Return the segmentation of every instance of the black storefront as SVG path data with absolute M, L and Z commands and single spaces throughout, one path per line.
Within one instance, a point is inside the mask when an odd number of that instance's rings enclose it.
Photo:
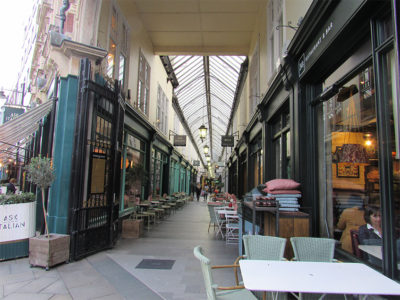
M 314 1 L 310 7 L 288 48 L 277 75 L 274 79 L 230 158 L 229 167 L 229 192 L 242 196 L 258 184 L 276 178 L 291 178 L 301 183 L 302 200 L 301 204 L 311 215 L 311 235 L 338 239 L 337 255 L 344 260 L 365 262 L 392 278 L 399 278 L 397 266 L 397 247 L 400 229 L 400 186 L 399 91 L 397 26 L 398 22 L 398 1 L 361 1 Z M 382 233 L 382 260 L 372 262 L 366 257 L 358 257 L 351 247 L 351 237 L 344 234 L 342 213 L 347 209 L 377 206 L 381 215 Z M 365 223 L 362 209 L 358 213 L 358 219 Z M 243 180 L 244 173 L 249 182 Z M 261 132 L 258 122 L 262 124 Z
M 397 259 L 397 240 L 399 236 L 400 205 L 398 116 L 399 86 L 397 49 L 394 2 L 386 1 L 314 1 L 290 45 L 283 69 L 288 71 L 287 79 L 291 85 L 290 116 L 293 149 L 291 161 L 292 175 L 302 183 L 303 206 L 312 207 L 312 235 L 332 237 L 340 241 L 337 253 L 346 259 L 360 259 L 393 278 L 398 278 Z M 358 258 L 351 244 L 351 236 L 346 236 L 343 216 L 350 212 L 358 214 L 351 217 L 353 230 L 362 224 L 355 224 L 357 219 L 363 221 L 363 207 L 375 206 L 380 210 L 382 229 L 380 242 L 383 260 L 373 261 L 365 256 Z

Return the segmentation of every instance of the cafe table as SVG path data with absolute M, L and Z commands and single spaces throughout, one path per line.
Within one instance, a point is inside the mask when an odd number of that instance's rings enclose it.
M 344 263 L 285 261 L 251 260 L 239 260 L 240 268 L 245 288 L 252 291 L 284 292 L 297 293 L 338 294 L 351 295 L 359 295 L 359 299 L 366 299 L 368 295 L 400 295 L 400 284 L 362 263 Z M 274 299 L 278 299 L 278 293 L 274 293 Z

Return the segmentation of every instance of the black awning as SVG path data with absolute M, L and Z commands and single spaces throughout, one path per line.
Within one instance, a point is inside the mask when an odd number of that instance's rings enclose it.
M 0 162 L 10 159 L 15 159 L 15 154 L 18 149 L 24 146 L 24 145 L 27 140 L 32 134 L 38 130 L 40 120 L 47 116 L 51 110 L 54 102 L 50 100 L 40 105 L 30 109 L 24 113 L 9 121 L 5 123 L 0 126 Z

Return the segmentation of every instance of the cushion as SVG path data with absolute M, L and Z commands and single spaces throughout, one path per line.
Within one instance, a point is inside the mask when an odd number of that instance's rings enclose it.
M 265 183 L 269 191 L 278 190 L 290 190 L 297 189 L 300 187 L 300 183 L 297 182 L 291 179 L 274 179 Z

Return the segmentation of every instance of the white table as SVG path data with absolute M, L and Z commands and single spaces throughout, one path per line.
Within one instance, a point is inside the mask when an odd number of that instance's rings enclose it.
M 369 295 L 400 295 L 400 284 L 369 267 L 360 263 L 335 263 L 313 262 L 283 261 L 249 260 L 240 260 L 240 266 L 245 288 L 254 291 L 291 292 L 331 294 L 353 294 L 364 295 L 364 299 Z
M 217 213 L 221 215 L 237 215 L 237 211 L 235 210 L 223 209 L 221 210 L 217 210 Z

